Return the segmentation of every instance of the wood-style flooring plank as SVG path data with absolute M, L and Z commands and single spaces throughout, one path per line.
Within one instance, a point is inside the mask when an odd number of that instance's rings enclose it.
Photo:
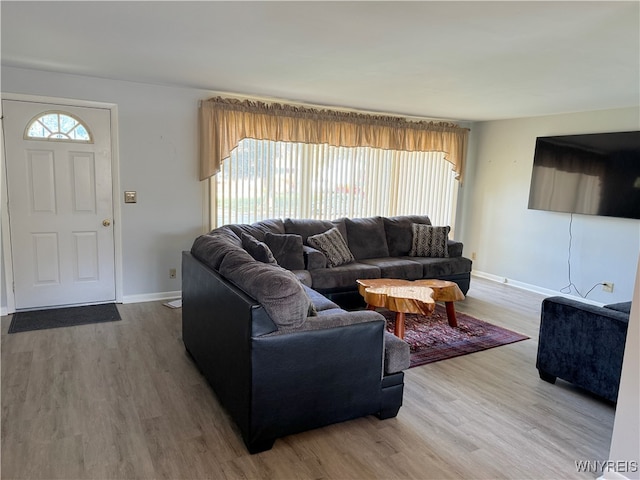
M 535 365 L 541 296 L 505 285 L 474 277 L 466 299 L 456 303 L 456 310 L 532 337 L 528 340 L 411 369 L 406 372 L 404 404 L 397 418 L 382 421 L 370 416 L 278 439 L 271 451 L 249 456 L 235 427 L 185 351 L 181 338 L 181 310 L 168 309 L 159 302 L 119 305 L 122 321 L 7 335 L 10 317 L 2 317 L 1 475 L 3 479 L 311 479 L 595 479 L 599 474 L 577 472 L 575 462 L 579 460 L 607 460 L 615 410 L 612 406 L 567 383 L 548 384 L 539 379 Z

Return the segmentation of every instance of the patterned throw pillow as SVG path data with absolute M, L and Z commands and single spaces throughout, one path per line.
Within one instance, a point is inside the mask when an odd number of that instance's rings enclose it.
M 354 258 L 345 241 L 342 235 L 336 227 L 335 227 L 323 233 L 311 236 L 307 240 L 308 244 L 320 251 L 327 257 L 328 267 L 334 267 L 353 262 Z
M 409 256 L 434 257 L 440 258 L 449 257 L 447 244 L 448 236 L 450 230 L 450 226 L 434 226 L 414 223 L 412 226 L 413 236 L 412 247 Z

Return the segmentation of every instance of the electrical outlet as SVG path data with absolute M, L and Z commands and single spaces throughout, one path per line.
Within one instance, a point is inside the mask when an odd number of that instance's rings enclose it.
M 605 292 L 609 293 L 613 293 L 614 287 L 614 283 L 612 282 L 602 282 L 602 290 Z
M 477 256 L 476 257 L 476 252 L 472 252 L 471 255 L 471 260 L 474 261 L 476 260 Z
M 171 268 L 169 272 L 169 278 L 174 279 L 176 278 L 177 273 L 175 268 Z

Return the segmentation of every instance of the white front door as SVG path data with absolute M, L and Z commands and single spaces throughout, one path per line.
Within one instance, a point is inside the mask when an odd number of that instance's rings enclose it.
M 2 100 L 5 128 L 4 137 L 6 153 L 8 204 L 15 305 L 16 310 L 115 301 L 115 275 L 111 154 L 111 113 L 109 109 L 65 106 L 14 100 Z

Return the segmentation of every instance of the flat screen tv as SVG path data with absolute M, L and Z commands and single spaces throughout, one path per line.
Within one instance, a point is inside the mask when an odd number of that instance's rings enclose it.
M 540 137 L 536 141 L 528 207 L 531 209 L 636 219 L 640 219 L 640 131 Z

